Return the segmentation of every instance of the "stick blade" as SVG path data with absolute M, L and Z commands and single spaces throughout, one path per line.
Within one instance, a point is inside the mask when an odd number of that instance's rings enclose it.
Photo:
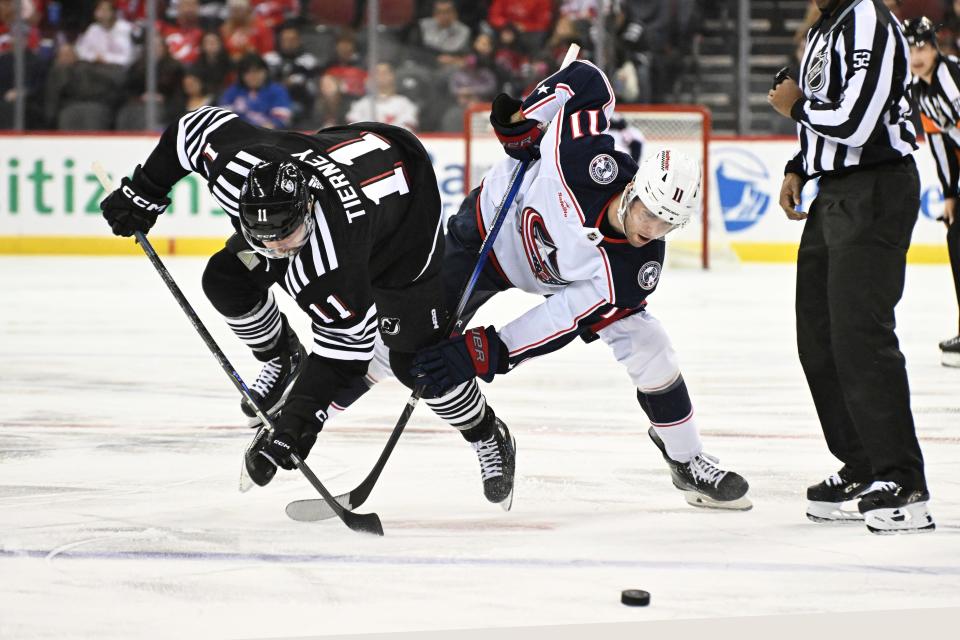
M 331 518 L 336 517 L 335 513 L 325 501 L 321 499 L 304 499 L 290 502 L 285 509 L 287 516 L 293 520 L 301 522 L 316 522 Z M 351 504 L 351 492 L 334 497 L 336 501 L 347 510 L 351 510 L 359 506 Z
M 351 530 L 381 536 L 385 534 L 380 520 L 377 514 L 373 513 L 365 514 L 356 514 L 348 511 L 350 517 L 345 519 L 346 524 Z

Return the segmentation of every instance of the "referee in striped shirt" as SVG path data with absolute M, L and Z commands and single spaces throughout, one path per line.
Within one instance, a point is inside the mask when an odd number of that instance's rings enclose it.
M 776 111 L 797 121 L 800 150 L 787 164 L 779 201 L 789 219 L 806 220 L 798 254 L 796 296 L 797 338 L 799 355 L 829 450 L 843 463 L 842 470 L 808 489 L 808 517 L 816 522 L 864 519 L 869 530 L 876 533 L 928 531 L 934 529 L 921 452 L 915 433 L 905 363 L 894 330 L 894 309 L 903 292 L 907 249 L 919 210 L 919 176 L 911 153 L 917 148 L 908 99 L 909 49 L 899 24 L 881 0 L 814 0 L 822 15 L 808 33 L 798 81 L 781 77 L 767 98 Z M 819 176 L 819 192 L 807 215 L 797 209 L 804 181 Z M 859 497 L 858 510 L 844 509 L 845 502 Z
M 947 228 L 947 245 L 957 300 L 960 307 L 960 213 L 957 209 L 957 202 L 960 195 L 960 111 L 960 59 L 942 54 L 937 45 L 936 30 L 930 18 L 922 17 L 907 20 L 903 27 L 911 50 L 911 69 L 914 75 L 910 88 L 911 96 L 919 108 L 928 146 L 934 158 L 944 198 L 944 213 L 942 218 Z M 942 365 L 960 367 L 960 323 L 957 335 L 941 342 Z

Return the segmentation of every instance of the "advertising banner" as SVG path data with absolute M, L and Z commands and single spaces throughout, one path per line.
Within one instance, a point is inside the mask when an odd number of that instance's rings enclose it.
M 0 253 L 99 254 L 138 253 L 138 249 L 127 239 L 114 238 L 100 215 L 99 202 L 105 195 L 90 166 L 99 160 L 116 179 L 128 174 L 148 157 L 158 138 L 152 135 L 53 135 L 0 136 Z M 710 144 L 710 209 L 714 241 L 727 242 L 743 260 L 792 261 L 803 224 L 787 220 L 778 204 L 783 165 L 796 148 L 795 142 L 787 138 L 765 139 L 717 139 Z M 178 183 L 171 194 L 173 203 L 150 234 L 159 252 L 204 256 L 217 250 L 232 230 L 227 214 L 212 199 L 201 176 L 192 173 Z M 912 261 L 946 261 L 943 224 L 934 219 L 942 213 L 943 201 L 931 155 L 924 146 L 915 154 L 922 177 L 921 215 L 913 234 Z M 460 135 L 423 135 L 424 143 L 433 160 L 446 217 L 456 212 L 462 199 L 464 187 L 464 145 Z M 803 192 L 805 210 L 816 193 L 816 183 L 809 183 Z

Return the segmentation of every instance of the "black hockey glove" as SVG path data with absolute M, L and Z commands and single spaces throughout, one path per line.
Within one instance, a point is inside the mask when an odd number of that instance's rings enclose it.
M 301 459 L 305 459 L 314 445 L 327 417 L 326 409 L 318 408 L 316 401 L 307 396 L 291 395 L 281 410 L 275 432 L 263 449 L 262 454 L 279 466 L 289 470 L 295 468 L 289 453 L 296 453 Z
M 124 177 L 121 181 L 121 186 L 106 197 L 100 204 L 103 215 L 115 235 L 129 237 L 136 231 L 147 233 L 156 221 L 158 217 L 172 201 L 167 196 L 167 191 L 154 183 L 146 176 L 140 164 L 134 171 L 132 178 Z
M 522 116 L 522 102 L 509 96 L 502 92 L 494 99 L 491 111 L 490 121 L 496 134 L 506 153 L 517 160 L 526 161 L 532 161 L 540 158 L 539 144 L 548 123 L 542 123 L 534 119 L 525 118 L 517 122 L 511 122 L 513 116 L 519 112 Z
M 455 386 L 477 377 L 487 382 L 491 382 L 496 374 L 506 372 L 508 364 L 508 350 L 493 327 L 481 328 L 477 327 L 468 330 L 464 335 L 455 337 L 419 351 L 414 358 L 410 373 L 416 378 L 417 383 L 426 386 L 426 397 L 437 397 Z

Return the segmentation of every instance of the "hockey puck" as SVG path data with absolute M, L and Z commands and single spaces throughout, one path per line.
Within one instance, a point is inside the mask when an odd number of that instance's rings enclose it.
M 622 590 L 621 597 L 622 604 L 629 606 L 647 606 L 650 602 L 650 595 L 647 591 L 632 589 Z

